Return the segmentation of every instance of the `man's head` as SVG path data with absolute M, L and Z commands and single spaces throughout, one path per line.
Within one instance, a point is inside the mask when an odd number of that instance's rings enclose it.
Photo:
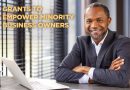
M 111 20 L 108 8 L 104 5 L 100 3 L 93 3 L 89 5 L 85 12 L 85 32 L 90 35 L 97 44 L 103 39 L 108 29 L 108 25 L 110 24 Z

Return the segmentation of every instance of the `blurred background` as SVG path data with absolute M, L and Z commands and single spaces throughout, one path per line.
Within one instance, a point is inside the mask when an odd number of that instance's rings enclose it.
M 84 13 L 85 9 L 88 5 L 89 4 L 95 2 L 100 2 L 104 4 L 109 8 L 112 19 L 112 22 L 109 28 L 113 31 L 117 31 L 117 33 L 130 37 L 130 0 L 0 0 L 0 11 L 1 15 L 0 20 L 0 57 L 6 57 L 8 58 L 16 61 L 20 68 L 27 77 L 44 78 L 54 78 L 54 73 L 56 69 L 63 59 L 71 50 L 75 42 L 77 36 L 84 35 L 85 35 L 84 28 Z M 14 22 L 15 21 L 8 20 L 3 20 L 2 15 L 4 14 L 56 14 L 72 14 L 76 17 L 75 18 L 70 20 L 58 21 L 59 22 L 68 22 L 70 26 L 68 29 L 60 28 L 16 28 L 12 29 L 8 28 L 3 28 L 3 22 Z M 5 12 L 2 10 L 2 6 L 33 6 L 35 5 L 39 5 L 44 7 L 44 10 L 41 12 L 32 12 Z M 8 76 L 12 75 L 10 73 L 3 63 L 1 63 L 0 68 L 2 77 L 3 76 Z M 42 20 L 15 20 L 16 23 L 17 22 L 39 22 Z

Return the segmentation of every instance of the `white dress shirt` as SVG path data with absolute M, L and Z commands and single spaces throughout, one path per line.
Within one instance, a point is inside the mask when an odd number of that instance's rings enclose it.
M 85 74 L 79 79 L 79 83 L 88 83 L 89 78 L 92 79 L 93 79 L 93 73 L 95 69 L 94 67 L 91 67 L 88 73 L 89 74 Z M 108 30 L 105 36 L 100 42 L 98 45 L 96 44 L 92 38 L 91 39 L 92 43 L 95 47 L 96 53 L 98 57 L 99 52 L 104 41 L 108 33 Z

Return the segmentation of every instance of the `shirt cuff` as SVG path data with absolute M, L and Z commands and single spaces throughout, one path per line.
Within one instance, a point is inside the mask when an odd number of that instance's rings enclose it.
M 79 83 L 88 83 L 89 77 L 87 74 L 85 74 L 79 79 Z
M 93 75 L 95 68 L 92 67 L 92 69 L 91 67 L 88 73 L 89 78 L 92 79 L 93 79 Z

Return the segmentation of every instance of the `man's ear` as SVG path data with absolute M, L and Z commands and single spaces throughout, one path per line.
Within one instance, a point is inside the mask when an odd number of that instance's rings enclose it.
M 108 24 L 110 24 L 112 20 L 110 16 L 108 19 Z

